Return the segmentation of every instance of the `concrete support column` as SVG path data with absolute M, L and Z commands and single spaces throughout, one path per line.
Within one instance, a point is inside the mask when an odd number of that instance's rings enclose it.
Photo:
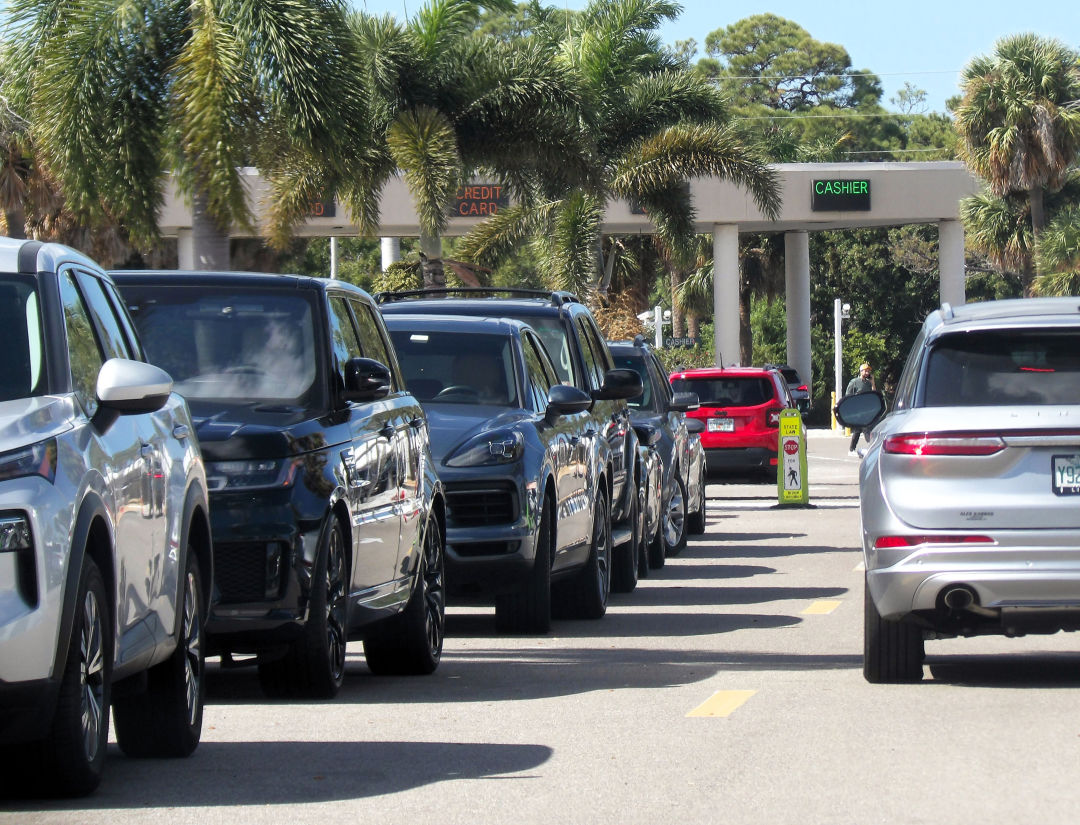
M 195 269 L 195 265 L 194 242 L 192 229 L 188 228 L 177 229 L 178 269 L 184 271 L 191 271 Z
M 939 280 L 940 300 L 954 306 L 960 306 L 966 302 L 965 283 L 965 238 L 963 224 L 958 220 L 942 220 L 938 222 L 939 232 Z
M 804 231 L 785 232 L 785 276 L 787 320 L 786 329 L 787 362 L 797 370 L 800 377 L 808 386 L 812 386 L 810 324 L 810 271 L 808 234 Z
M 400 260 L 400 238 L 396 237 L 381 237 L 381 269 L 385 272 L 391 264 Z
M 739 363 L 740 356 L 739 339 L 740 324 L 739 313 L 739 287 L 738 224 L 713 224 L 713 247 L 714 293 L 713 297 L 715 362 L 716 366 L 731 366 Z

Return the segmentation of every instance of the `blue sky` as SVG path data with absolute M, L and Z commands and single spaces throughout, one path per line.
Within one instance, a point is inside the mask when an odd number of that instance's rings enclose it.
M 959 73 L 974 56 L 991 53 L 995 43 L 1002 36 L 1027 31 L 1058 38 L 1074 49 L 1080 49 L 1080 9 L 1075 0 L 1042 0 L 1029 3 L 1001 0 L 909 0 L 903 3 L 842 0 L 775 0 L 769 3 L 698 0 L 684 0 L 682 16 L 659 31 L 663 40 L 670 44 L 693 37 L 699 44 L 699 56 L 703 56 L 705 38 L 709 33 L 751 15 L 769 12 L 796 22 L 818 40 L 836 43 L 847 49 L 855 69 L 868 69 L 880 75 L 885 93 L 883 103 L 890 109 L 889 99 L 908 82 L 926 91 L 929 110 L 945 111 L 945 99 L 958 93 Z M 402 20 L 411 17 L 423 4 L 418 0 L 352 0 L 352 5 L 376 14 L 390 13 Z M 547 0 L 547 4 L 579 9 L 587 4 L 582 0 Z

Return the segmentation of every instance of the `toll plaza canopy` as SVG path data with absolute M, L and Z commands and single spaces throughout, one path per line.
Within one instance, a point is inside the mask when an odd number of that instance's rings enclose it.
M 717 365 L 736 364 L 739 352 L 738 286 L 739 282 L 738 233 L 785 232 L 785 270 L 787 318 L 787 359 L 807 382 L 811 380 L 810 339 L 810 277 L 808 233 L 813 231 L 935 223 L 939 228 L 939 269 L 941 301 L 957 305 L 964 303 L 964 231 L 959 219 L 959 200 L 978 192 L 979 184 L 961 162 L 862 162 L 775 164 L 783 204 L 775 221 L 764 217 L 746 190 L 717 178 L 696 178 L 689 182 L 698 233 L 713 235 L 715 343 Z M 418 217 L 404 180 L 399 177 L 390 180 L 381 195 L 379 235 L 383 237 L 384 268 L 395 256 L 393 239 L 419 236 Z M 500 183 L 478 181 L 460 189 L 453 205 L 446 236 L 460 235 L 510 203 Z M 165 237 L 177 237 L 180 269 L 194 269 L 190 206 L 170 187 L 158 221 Z M 339 202 L 331 200 L 313 204 L 309 218 L 294 230 L 298 236 L 341 236 L 357 234 L 357 228 Z M 625 201 L 609 202 L 601 230 L 606 235 L 652 234 L 653 226 L 644 211 Z M 243 169 L 257 228 L 267 224 L 269 186 L 254 168 Z M 249 236 L 253 233 L 236 228 L 233 237 Z

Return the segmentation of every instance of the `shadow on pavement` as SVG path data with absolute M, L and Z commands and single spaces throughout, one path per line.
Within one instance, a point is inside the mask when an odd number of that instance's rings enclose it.
M 1040 652 L 1027 654 L 953 655 L 942 657 L 927 656 L 927 660 L 934 682 L 977 687 L 1028 688 L 1075 688 L 1080 685 L 1080 654 Z

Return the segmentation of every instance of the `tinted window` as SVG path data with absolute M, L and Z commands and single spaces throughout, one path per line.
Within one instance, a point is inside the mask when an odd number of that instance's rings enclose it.
M 677 379 L 672 382 L 673 389 L 677 392 L 693 392 L 697 394 L 702 405 L 724 407 L 757 406 L 773 400 L 775 396 L 771 378 L 766 377 L 740 376 L 712 378 L 689 378 Z
M 78 291 L 71 278 L 71 273 L 67 272 L 60 276 L 60 289 L 63 306 L 73 390 L 88 416 L 93 416 L 98 406 L 96 391 L 97 378 L 104 360 L 98 347 L 88 312 Z
M 36 285 L 32 278 L 7 275 L 0 279 L 0 352 L 4 353 L 0 361 L 0 402 L 44 394 L 42 328 Z
M 925 406 L 962 406 L 1080 404 L 1080 333 L 1073 331 L 1027 331 L 1005 330 L 948 335 L 938 340 L 931 348 L 928 357 L 921 403 Z
M 547 408 L 547 401 L 551 386 L 556 382 L 549 365 L 541 350 L 544 345 L 526 333 L 522 339 L 522 344 L 525 362 L 527 387 L 531 397 L 532 407 L 536 412 L 544 412 Z
M 354 329 L 348 307 L 345 300 L 340 297 L 332 297 L 329 302 L 330 310 L 329 320 L 330 324 L 331 344 L 335 358 L 335 370 L 338 376 L 340 386 L 344 386 L 344 364 L 352 358 L 362 357 L 362 351 Z
M 481 404 L 501 406 L 519 406 L 515 385 L 514 362 L 510 339 L 506 336 L 478 333 L 392 330 L 391 335 L 407 388 L 418 400 L 445 403 Z
M 632 409 L 650 411 L 659 411 L 659 400 L 653 390 L 653 383 L 650 379 L 647 364 L 644 358 L 639 355 L 625 355 L 615 351 L 612 355 L 615 367 L 620 368 L 632 369 L 640 375 L 643 385 L 643 392 L 640 396 L 627 400 L 628 406 Z
M 525 321 L 537 332 L 545 347 L 556 370 L 560 383 L 575 384 L 571 353 L 565 328 L 561 319 L 556 316 L 519 316 L 519 320 Z
M 576 322 L 577 330 L 589 385 L 593 389 L 599 389 L 603 383 L 604 365 L 601 357 L 596 350 L 584 319 L 579 317 Z
M 148 359 L 171 374 L 177 392 L 194 399 L 245 400 L 305 403 L 318 390 L 314 292 L 305 290 L 264 288 L 238 289 L 201 286 L 153 286 L 131 285 L 123 287 Z
M 97 326 L 106 358 L 130 358 L 131 356 L 125 337 L 111 303 L 105 293 L 100 279 L 78 270 L 75 274 L 79 286 Z

